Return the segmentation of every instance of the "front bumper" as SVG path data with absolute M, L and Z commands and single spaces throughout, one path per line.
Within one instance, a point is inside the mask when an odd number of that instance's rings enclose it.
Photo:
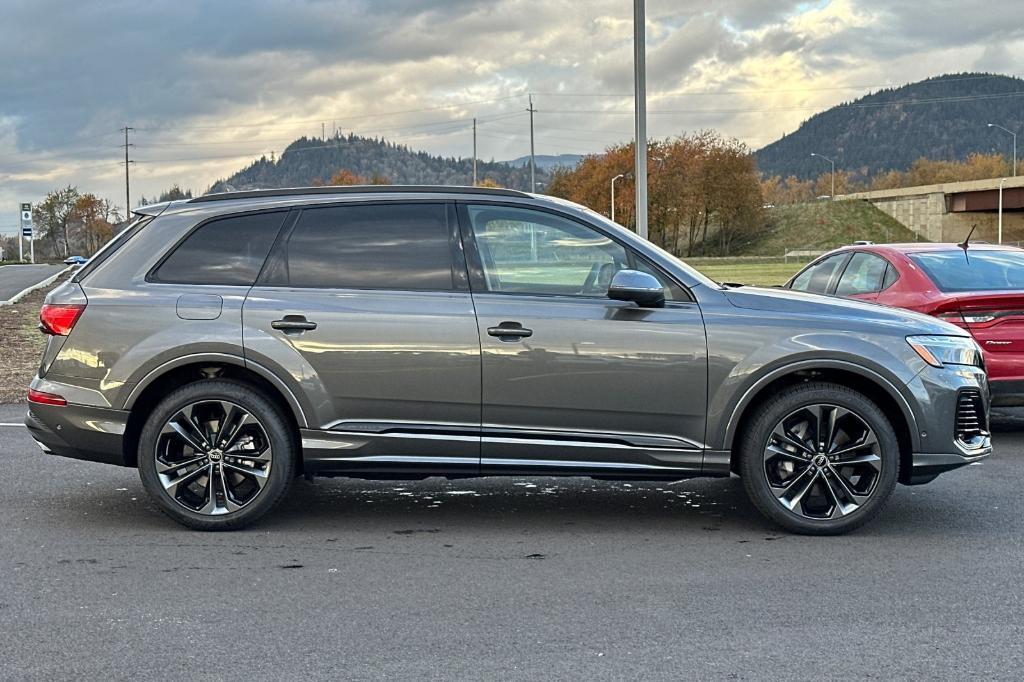
M 905 480 L 906 485 L 919 485 L 929 483 L 942 473 L 979 462 L 989 457 L 993 449 L 989 446 L 969 455 L 958 453 L 913 453 L 910 475 Z
M 77 459 L 127 466 L 134 466 L 126 461 L 123 445 L 124 435 L 129 413 L 124 411 L 71 404 L 64 406 L 56 406 L 31 403 L 25 418 L 25 424 L 31 436 L 46 453 Z

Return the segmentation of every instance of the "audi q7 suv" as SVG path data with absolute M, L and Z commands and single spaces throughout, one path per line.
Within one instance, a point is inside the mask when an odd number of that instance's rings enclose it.
M 336 187 L 230 193 L 141 207 L 136 221 L 46 299 L 40 322 L 49 340 L 29 394 L 28 430 L 47 453 L 138 468 L 146 490 L 169 516 L 194 529 L 242 528 L 273 508 L 297 475 L 379 479 L 546 475 L 668 480 L 739 475 L 755 507 L 795 533 L 836 534 L 857 527 L 877 515 L 897 484 L 923 484 L 945 471 L 981 460 L 990 453 L 987 382 L 981 351 L 966 330 L 922 314 L 799 292 L 720 286 L 638 236 L 578 204 L 509 190 L 442 187 Z

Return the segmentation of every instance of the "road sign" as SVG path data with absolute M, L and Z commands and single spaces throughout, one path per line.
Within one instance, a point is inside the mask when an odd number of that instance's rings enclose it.
M 21 209 L 20 221 L 23 237 L 33 239 L 32 210 L 31 203 L 21 203 L 20 207 Z

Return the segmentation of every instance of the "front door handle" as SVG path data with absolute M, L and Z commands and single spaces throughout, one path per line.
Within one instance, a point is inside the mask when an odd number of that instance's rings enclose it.
M 521 323 L 508 321 L 504 321 L 498 326 L 488 328 L 487 332 L 491 336 L 496 337 L 503 341 L 514 341 L 532 336 L 533 330 L 524 328 Z
M 304 316 L 298 315 L 286 315 L 283 319 L 272 321 L 271 326 L 273 329 L 282 331 L 287 334 L 290 333 L 300 333 L 315 330 L 318 326 L 316 322 L 308 321 Z

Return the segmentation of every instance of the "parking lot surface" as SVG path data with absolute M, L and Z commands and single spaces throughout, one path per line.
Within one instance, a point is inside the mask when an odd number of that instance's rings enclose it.
M 853 535 L 831 539 L 786 535 L 757 516 L 736 479 L 652 484 L 545 478 L 429 480 L 419 482 L 297 481 L 288 500 L 256 527 L 236 533 L 206 534 L 185 530 L 163 517 L 143 492 L 135 471 L 44 456 L 20 426 L 0 427 L 0 624 L 0 678 L 57 679 L 106 676 L 169 679 L 516 679 L 653 678 L 690 679 L 835 678 L 1017 678 L 1024 663 L 1021 575 L 1024 558 L 1024 418 L 1017 414 L 997 421 L 996 454 L 989 462 L 942 476 L 927 487 L 900 487 L 879 519 Z M 0 407 L 0 423 L 18 423 L 25 408 Z
M 68 266 L 60 265 L 9 265 L 0 267 L 0 302 L 5 302 L 26 289 L 42 282 L 65 269 Z

